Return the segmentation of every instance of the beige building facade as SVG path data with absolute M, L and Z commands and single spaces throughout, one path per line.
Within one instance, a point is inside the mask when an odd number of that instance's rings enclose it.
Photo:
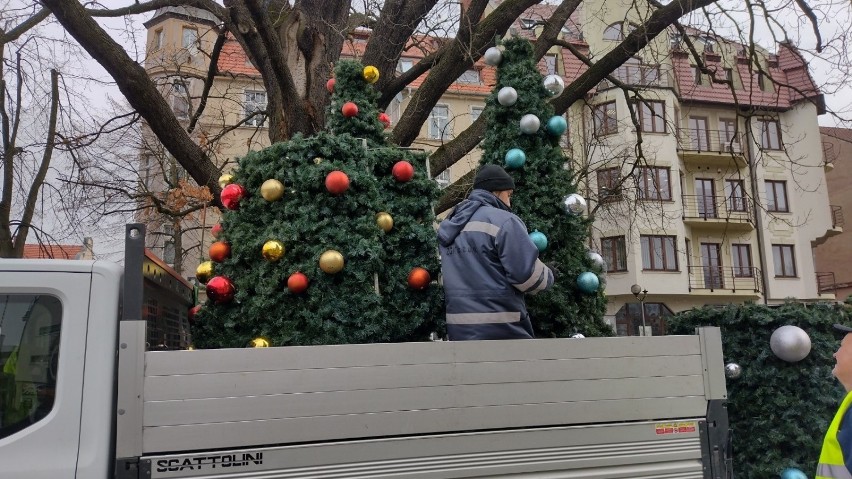
M 565 113 L 570 127 L 562 143 L 595 219 L 589 249 L 599 251 L 607 261 L 606 290 L 609 301 L 607 319 L 619 335 L 664 334 L 667 316 L 694 307 L 751 301 L 773 304 L 792 298 L 802 301 L 835 300 L 833 292 L 819 286 L 813 248 L 842 231 L 828 200 L 825 163 L 817 119 L 822 112 L 822 99 L 807 71 L 807 66 L 791 45 L 778 45 L 777 53 L 762 52 L 751 58 L 740 44 L 689 30 L 689 39 L 701 51 L 705 70 L 698 69 L 679 35 L 661 35 L 613 75 L 617 82 L 605 81 Z M 235 41 L 225 43 L 209 101 L 194 133 L 227 172 L 236 157 L 269 144 L 262 118 L 245 120 L 266 103 L 261 81 Z M 189 106 L 176 99 L 176 108 L 188 107 L 188 123 L 204 84 L 183 72 L 205 73 L 210 61 L 203 53 L 210 50 L 217 33 L 213 24 L 185 9 L 163 9 L 147 23 L 149 51 L 146 67 L 152 76 L 162 80 L 165 95 L 175 97 L 187 90 Z M 465 129 L 477 118 L 494 83 L 494 69 L 478 62 L 448 90 L 432 113 L 413 146 L 431 150 Z M 585 8 L 588 19 L 580 11 L 563 30 L 563 39 L 600 59 L 643 17 L 637 10 L 608 0 L 606 9 Z M 555 48 L 539 64 L 543 73 L 561 74 L 568 84 L 586 68 L 567 49 Z M 548 6 L 537 6 L 518 19 L 510 34 L 534 37 Z M 435 179 L 443 186 L 458 180 L 478 164 L 479 153 L 476 149 Z M 186 229 L 184 243 L 211 243 L 203 228 L 217 222 L 210 212 Z M 419 84 L 417 80 L 388 106 L 387 112 L 395 123 Z M 358 57 L 368 32 L 346 44 L 343 55 Z M 188 258 L 182 271 L 189 277 L 207 248 L 201 247 L 197 258 Z M 404 71 L 420 59 L 403 55 L 397 68 Z M 195 48 L 202 54 L 185 66 Z M 632 286 L 639 285 L 639 296 L 630 293 Z M 188 78 L 186 89 L 174 86 Z

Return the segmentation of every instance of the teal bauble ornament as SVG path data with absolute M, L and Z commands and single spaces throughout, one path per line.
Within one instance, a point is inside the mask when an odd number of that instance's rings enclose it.
M 554 136 L 560 136 L 566 132 L 567 128 L 567 122 L 564 117 L 560 116 L 553 116 L 549 118 L 546 124 L 546 130 L 549 135 Z
M 584 293 L 589 294 L 593 294 L 597 292 L 600 284 L 598 277 L 595 273 L 589 272 L 582 272 L 577 278 L 577 285 L 579 290 Z
M 808 476 L 802 471 L 796 468 L 787 468 L 782 471 L 780 475 L 780 479 L 808 479 Z
M 515 169 L 519 168 L 523 166 L 526 160 L 526 156 L 522 149 L 514 148 L 506 152 L 505 158 L 505 164 L 507 168 L 511 169 Z
M 528 235 L 537 248 L 539 252 L 543 252 L 547 248 L 548 244 L 548 240 L 546 236 L 542 233 L 536 230 Z

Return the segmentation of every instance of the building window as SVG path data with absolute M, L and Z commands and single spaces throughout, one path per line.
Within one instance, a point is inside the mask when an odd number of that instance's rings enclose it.
M 737 122 L 733 119 L 719 119 L 720 139 L 720 143 L 721 151 L 741 153 L 741 149 L 737 131 Z
M 766 90 L 766 86 L 765 75 L 763 72 L 758 72 L 757 75 L 757 82 L 758 86 L 761 91 L 765 91 Z
M 182 32 L 182 47 L 187 50 L 193 55 L 198 52 L 198 30 L 194 28 L 183 27 Z
M 190 109 L 190 101 L 188 95 L 188 89 L 186 84 L 181 81 L 176 80 L 172 85 L 172 93 L 171 97 L 172 101 L 172 108 L 175 115 L 178 119 L 186 119 L 189 117 Z
M 401 73 L 403 73 L 407 71 L 412 68 L 413 64 L 413 60 L 412 59 L 400 58 L 400 59 L 397 66 L 397 71 Z
M 434 178 L 437 183 L 441 189 L 446 188 L 450 183 L 450 172 L 449 167 L 439 174 Z
M 449 110 L 447 105 L 436 105 L 431 111 L 429 119 L 428 133 L 430 139 L 438 139 L 445 140 L 449 138 Z
M 162 48 L 163 48 L 164 42 L 164 33 L 163 29 L 159 29 L 154 32 L 154 50 L 158 50 Z
M 732 253 L 733 275 L 736 277 L 753 277 L 752 261 L 750 248 L 750 244 L 732 244 Z
M 532 29 L 536 26 L 537 22 L 537 21 L 531 18 L 522 18 L 520 19 L 521 27 L 524 29 L 528 30 Z
M 610 25 L 604 30 L 603 35 L 603 39 L 609 41 L 619 41 L 623 40 L 622 23 L 618 22 Z
M 469 69 L 464 72 L 457 80 L 458 83 L 473 84 L 478 84 L 481 82 L 479 70 L 473 69 Z
M 471 119 L 471 123 L 475 122 L 480 116 L 484 110 L 484 107 L 480 106 L 471 106 L 470 109 Z
M 593 111 L 595 132 L 598 135 L 606 135 L 618 132 L 617 123 L 617 117 L 616 104 L 614 101 L 601 104 L 595 106 Z
M 676 241 L 676 236 L 642 235 L 640 239 L 642 254 L 642 258 L 643 270 L 656 271 L 678 271 L 678 267 L 677 256 L 675 247 Z
M 617 201 L 622 200 L 621 191 L 621 168 L 606 168 L 597 171 L 598 201 L 602 203 L 608 202 Z
M 780 125 L 778 120 L 758 120 L 758 125 L 760 129 L 761 143 L 762 148 L 772 150 L 781 150 L 780 133 Z
M 171 265 L 175 265 L 175 231 L 173 225 L 163 225 L 162 231 L 164 244 L 163 251 L 163 261 Z
M 744 189 L 744 184 L 743 180 L 725 180 L 725 192 L 728 212 L 746 212 L 746 203 Z
M 611 237 L 601 238 L 601 254 L 605 263 L 606 272 L 623 272 L 627 271 L 626 254 L 626 244 L 624 236 Z
M 775 269 L 775 277 L 796 277 L 797 275 L 795 263 L 794 246 L 792 245 L 780 245 L 772 244 L 773 258 Z
M 267 97 L 265 91 L 261 91 L 245 90 L 244 114 L 246 119 L 245 125 L 254 126 L 258 127 L 263 126 L 266 118 L 265 112 L 267 104 Z
M 665 124 L 665 102 L 661 101 L 640 101 L 638 105 L 639 121 L 642 132 L 649 133 L 665 133 L 666 129 Z
M 786 185 L 786 181 L 766 180 L 765 182 L 765 186 L 767 201 L 767 211 L 772 212 L 780 212 L 785 213 L 789 212 L 789 208 L 787 200 Z
M 557 56 L 552 54 L 547 54 L 549 55 L 545 55 L 543 59 L 545 64 L 545 70 L 547 75 L 553 75 L 557 73 Z
M 701 71 L 697 66 L 693 66 L 692 68 L 693 72 L 694 84 L 697 85 L 702 85 L 703 80 L 702 79 L 702 75 Z
M 724 68 L 725 80 L 733 84 L 733 69 L 731 68 Z
M 639 192 L 639 199 L 644 200 L 671 200 L 670 169 L 665 167 L 641 167 L 638 172 Z
M 658 336 L 666 334 L 666 322 L 674 316 L 671 310 L 663 303 L 627 303 L 616 313 L 616 332 L 618 336 Z M 645 325 L 645 332 L 642 331 L 643 321 Z M 644 304 L 644 316 L 643 313 L 641 304 Z

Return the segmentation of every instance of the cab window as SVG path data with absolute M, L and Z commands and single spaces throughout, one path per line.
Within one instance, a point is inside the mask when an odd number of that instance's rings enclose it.
M 58 298 L 47 295 L 0 295 L 0 439 L 33 425 L 45 417 L 54 406 L 57 376 L 62 307 Z

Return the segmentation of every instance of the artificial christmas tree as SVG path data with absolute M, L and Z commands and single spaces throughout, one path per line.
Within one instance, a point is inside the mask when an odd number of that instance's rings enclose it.
M 552 75 L 543 79 L 534 62 L 532 45 L 526 40 L 513 38 L 505 41 L 500 52 L 490 51 L 489 60 L 498 64 L 497 83 L 486 102 L 487 133 L 482 144 L 483 153 L 481 164 L 495 163 L 505 167 L 513 177 L 516 187 L 512 200 L 512 209 L 526 224 L 537 246 L 541 244 L 539 259 L 555 268 L 556 282 L 549 291 L 527 298 L 527 305 L 537 337 L 566 337 L 578 333 L 588 336 L 612 336 L 612 329 L 602 319 L 606 304 L 604 293 L 585 273 L 591 273 L 596 278 L 604 273 L 584 244 L 589 238 L 589 221 L 582 216 L 585 202 L 576 192 L 576 184 L 570 169 L 570 160 L 564 157 L 559 141 L 566 128 L 565 118 L 554 115 L 549 100 L 560 93 L 564 84 L 559 76 Z
M 298 136 L 242 158 L 231 180 L 227 206 L 217 239 L 228 246 L 229 255 L 221 254 L 225 246 L 217 246 L 210 299 L 195 316 L 193 336 L 197 348 L 244 347 L 255 338 L 265 338 L 273 346 L 407 341 L 428 339 L 430 333 L 442 329 L 442 290 L 423 278 L 436 277 L 439 270 L 431 204 L 437 196 L 438 186 L 425 175 L 425 153 L 392 147 L 387 143 L 376 104 L 377 94 L 371 85 L 377 71 L 353 61 L 343 61 L 337 66 L 334 81 L 327 84 L 333 95 L 327 113 L 328 131 L 312 137 Z M 413 169 L 405 182 L 394 176 L 394 165 L 406 161 Z M 419 281 L 413 286 L 409 284 L 413 270 Z

